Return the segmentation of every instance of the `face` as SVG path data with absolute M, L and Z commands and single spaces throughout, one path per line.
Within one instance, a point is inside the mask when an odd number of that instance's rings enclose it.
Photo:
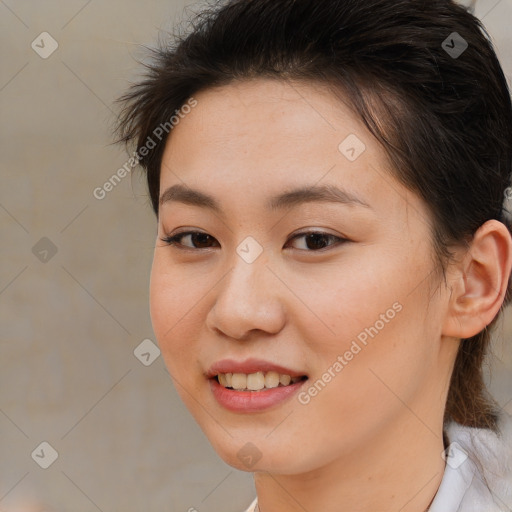
M 166 146 L 161 169 L 159 222 L 150 286 L 151 320 L 166 364 L 180 396 L 224 461 L 243 470 L 264 470 L 284 473 L 306 472 L 370 448 L 377 439 L 419 418 L 434 429 L 432 411 L 440 406 L 449 373 L 442 351 L 440 325 L 448 295 L 438 285 L 434 264 L 429 211 L 422 201 L 391 176 L 384 151 L 356 116 L 334 94 L 316 85 L 290 84 L 284 81 L 252 80 L 205 91 L 195 96 L 198 104 L 173 129 Z

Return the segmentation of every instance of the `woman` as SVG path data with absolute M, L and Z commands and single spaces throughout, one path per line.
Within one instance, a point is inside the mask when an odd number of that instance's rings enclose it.
M 319 511 L 484 512 L 504 511 L 512 508 L 512 439 L 510 417 L 487 395 L 481 371 L 491 331 L 510 295 L 509 284 L 512 261 L 511 226 L 507 212 L 512 156 L 512 105 L 503 72 L 483 27 L 468 11 L 449 0 L 237 0 L 202 11 L 189 33 L 157 51 L 147 76 L 122 98 L 124 108 L 119 127 L 121 140 L 137 144 L 133 160 L 143 165 L 158 229 L 150 286 L 151 314 L 155 334 L 178 392 L 219 455 L 231 466 L 254 473 L 257 498 L 248 510 L 263 512 Z

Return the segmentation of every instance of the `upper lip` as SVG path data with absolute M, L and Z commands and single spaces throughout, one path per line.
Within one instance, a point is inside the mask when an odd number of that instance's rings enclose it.
M 298 371 L 264 360 L 254 358 L 250 358 L 243 361 L 237 361 L 230 359 L 226 359 L 218 361 L 211 365 L 207 372 L 207 377 L 212 378 L 216 376 L 220 373 L 238 373 L 249 374 L 261 371 L 262 372 L 274 371 L 280 374 L 284 374 L 293 377 L 300 377 L 305 375 L 305 373 Z

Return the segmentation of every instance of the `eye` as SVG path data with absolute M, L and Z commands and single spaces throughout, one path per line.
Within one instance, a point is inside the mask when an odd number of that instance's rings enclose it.
M 348 239 L 336 236 L 328 233 L 317 231 L 311 231 L 307 232 L 301 233 L 295 235 L 290 240 L 294 240 L 302 238 L 304 239 L 303 247 L 305 245 L 306 249 L 300 247 L 299 250 L 313 249 L 315 251 L 321 250 L 327 247 L 334 245 L 338 245 L 349 241 Z M 334 243 L 329 244 L 328 241 L 333 241 L 338 243 Z
M 195 231 L 186 231 L 174 235 L 161 238 L 164 243 L 184 250 L 191 249 L 206 249 L 211 247 L 210 243 L 214 242 L 218 244 L 215 238 L 206 233 Z M 316 231 L 311 231 L 300 233 L 293 236 L 290 240 L 304 239 L 303 247 L 298 249 L 310 252 L 314 252 L 333 245 L 338 245 L 349 241 L 348 239 L 336 236 L 328 233 Z M 181 241 L 187 238 L 192 245 L 184 245 Z M 328 243 L 330 241 L 335 243 Z
M 184 232 L 178 233 L 172 236 L 167 236 L 160 239 L 168 245 L 175 246 L 180 249 L 183 247 L 187 249 L 209 248 L 208 246 L 204 247 L 205 243 L 206 245 L 210 242 L 216 239 L 206 233 L 201 232 L 197 231 L 188 231 Z M 183 246 L 181 242 L 181 240 L 187 238 L 193 243 L 192 247 L 188 245 Z M 198 248 L 195 244 L 199 244 Z

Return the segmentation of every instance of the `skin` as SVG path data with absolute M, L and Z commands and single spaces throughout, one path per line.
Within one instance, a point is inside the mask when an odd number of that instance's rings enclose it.
M 197 105 L 172 131 L 163 154 L 160 194 L 170 186 L 182 183 L 212 195 L 221 205 L 224 215 L 178 201 L 161 204 L 150 289 L 151 319 L 164 359 L 179 394 L 219 455 L 230 465 L 253 473 L 261 512 L 321 511 L 378 511 L 424 512 L 437 491 L 444 472 L 442 422 L 449 381 L 460 338 L 476 334 L 495 317 L 502 302 L 511 265 L 511 238 L 503 224 L 492 220 L 481 226 L 469 251 L 460 249 L 444 280 L 436 269 L 431 239 L 431 216 L 425 203 L 391 176 L 383 149 L 354 114 L 329 91 L 318 85 L 259 79 L 231 84 L 197 93 Z M 294 398 L 266 411 L 246 414 L 227 411 L 214 400 L 205 373 L 213 362 L 226 358 L 241 360 L 255 356 L 308 374 L 308 386 L 320 378 L 359 335 L 397 302 L 402 308 L 306 406 Z M 280 211 L 269 211 L 263 206 L 268 198 L 298 185 L 334 184 L 351 192 L 369 205 L 310 202 Z M 337 147 L 350 134 L 356 134 L 367 148 L 355 161 L 349 161 Z M 260 256 L 249 265 L 235 249 L 249 235 L 264 248 Z M 211 239 L 181 238 L 181 249 L 160 240 L 179 229 L 205 232 Z M 249 441 L 262 456 L 250 469 L 236 454 Z M 303 231 L 319 231 L 349 240 L 319 239 L 328 246 L 308 244 Z

